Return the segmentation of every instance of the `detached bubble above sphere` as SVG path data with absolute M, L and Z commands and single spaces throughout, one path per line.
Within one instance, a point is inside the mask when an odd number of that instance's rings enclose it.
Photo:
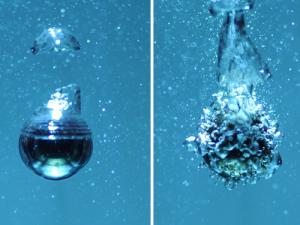
M 52 27 L 43 31 L 34 41 L 33 45 L 31 49 L 32 54 L 36 55 L 45 52 L 61 52 L 72 51 L 76 51 L 80 50 L 81 47 L 79 42 L 73 34 L 72 34 L 67 30 L 62 28 Z

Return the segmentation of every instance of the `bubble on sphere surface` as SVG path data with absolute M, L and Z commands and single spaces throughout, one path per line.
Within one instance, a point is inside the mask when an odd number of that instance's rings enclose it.
M 61 52 L 72 51 L 76 51 L 80 50 L 80 44 L 73 34 L 72 34 L 68 31 L 66 29 L 54 27 L 52 27 L 45 30 L 35 39 L 32 48 L 31 46 L 31 51 L 33 55 L 39 54 L 45 52 Z
M 220 92 L 215 95 L 216 99 L 211 107 L 204 109 L 204 114 L 201 119 L 197 136 L 186 138 L 186 144 L 189 150 L 193 150 L 201 156 L 203 165 L 210 169 L 212 173 L 222 180 L 227 188 L 231 189 L 235 187 L 239 184 L 253 183 L 262 178 L 266 179 L 271 177 L 280 166 L 282 164 L 282 160 L 277 148 L 281 138 L 276 121 L 271 119 L 267 112 L 263 109 L 262 105 L 256 103 L 255 97 L 249 94 L 246 87 L 241 87 L 228 92 Z
M 92 135 L 90 130 L 80 114 L 81 111 L 80 92 L 79 86 L 73 84 L 57 89 L 51 96 L 47 104 L 42 107 L 37 109 L 33 116 L 29 121 L 25 123 L 21 131 L 19 142 L 19 149 L 21 157 L 24 163 L 37 174 L 47 179 L 56 180 L 65 179 L 77 173 L 90 159 L 92 152 Z

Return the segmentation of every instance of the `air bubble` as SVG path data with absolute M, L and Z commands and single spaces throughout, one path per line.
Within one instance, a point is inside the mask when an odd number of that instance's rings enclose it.
M 34 41 L 32 48 L 31 46 L 31 51 L 33 55 L 39 54 L 45 52 L 49 53 L 50 52 L 58 52 L 77 51 L 81 49 L 80 44 L 73 34 L 72 34 L 68 31 L 65 29 L 57 27 L 50 27 L 42 32 Z

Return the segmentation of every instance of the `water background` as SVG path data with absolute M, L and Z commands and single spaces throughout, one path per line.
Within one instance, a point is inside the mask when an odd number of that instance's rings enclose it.
M 1 58 L 0 63 L 0 98 L 1 106 L 0 135 L 1 139 L 0 146 L 0 206 L 1 224 L 21 225 L 116 225 L 125 224 L 136 225 L 147 224 L 149 219 L 149 73 L 149 1 L 133 0 L 118 1 L 114 0 L 94 1 L 87 0 L 77 1 L 21 1 L 14 0 L 10 1 L 0 1 Z M 47 102 L 50 94 L 57 88 L 71 83 L 77 83 L 81 87 L 82 113 L 93 132 L 94 144 L 94 153 L 89 164 L 73 177 L 62 181 L 49 181 L 37 176 L 24 165 L 19 156 L 18 149 L 19 132 L 25 120 L 29 119 L 36 108 Z M 51 26 L 59 26 L 67 29 L 74 34 L 81 44 L 82 49 L 72 54 L 59 54 L 53 53 L 33 56 L 29 50 L 34 40 L 42 31 Z
M 300 192 L 300 149 L 299 142 L 300 120 L 300 66 L 299 62 L 300 44 L 300 1 L 267 0 L 261 1 L 255 1 L 254 9 L 246 14 L 247 29 L 250 37 L 257 47 L 262 56 L 268 63 L 273 74 L 273 78 L 257 89 L 258 101 L 274 111 L 279 120 L 280 128 L 285 137 L 279 148 L 283 158 L 283 165 L 271 179 L 259 181 L 256 185 L 241 186 L 231 191 L 226 190 L 222 183 L 210 178 L 210 172 L 206 169 L 197 169 L 200 160 L 181 146 L 185 137 L 196 134 L 197 123 L 202 113 L 202 109 L 210 104 L 213 99 L 211 95 L 220 90 L 215 75 L 218 34 L 222 21 L 222 17 L 212 18 L 207 9 L 208 1 L 191 0 L 157 1 L 155 3 L 155 144 L 155 184 L 156 190 L 155 201 L 156 225 L 218 225 L 222 224 L 239 225 L 295 225 L 300 224 L 299 212 Z

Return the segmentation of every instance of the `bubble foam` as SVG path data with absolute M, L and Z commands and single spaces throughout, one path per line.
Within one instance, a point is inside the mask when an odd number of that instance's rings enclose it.
M 246 91 L 246 88 L 240 87 L 227 92 L 219 92 L 213 96 L 217 98 L 210 107 L 204 109 L 204 113 L 200 121 L 197 135 L 186 138 L 186 145 L 190 151 L 192 149 L 201 156 L 203 165 L 211 170 L 213 174 L 220 178 L 228 189 L 232 189 L 240 183 L 244 184 L 253 183 L 262 178 L 266 179 L 270 178 L 283 162 L 277 148 L 282 136 L 278 129 L 278 123 L 264 110 L 262 105 L 257 103 L 255 97 Z

